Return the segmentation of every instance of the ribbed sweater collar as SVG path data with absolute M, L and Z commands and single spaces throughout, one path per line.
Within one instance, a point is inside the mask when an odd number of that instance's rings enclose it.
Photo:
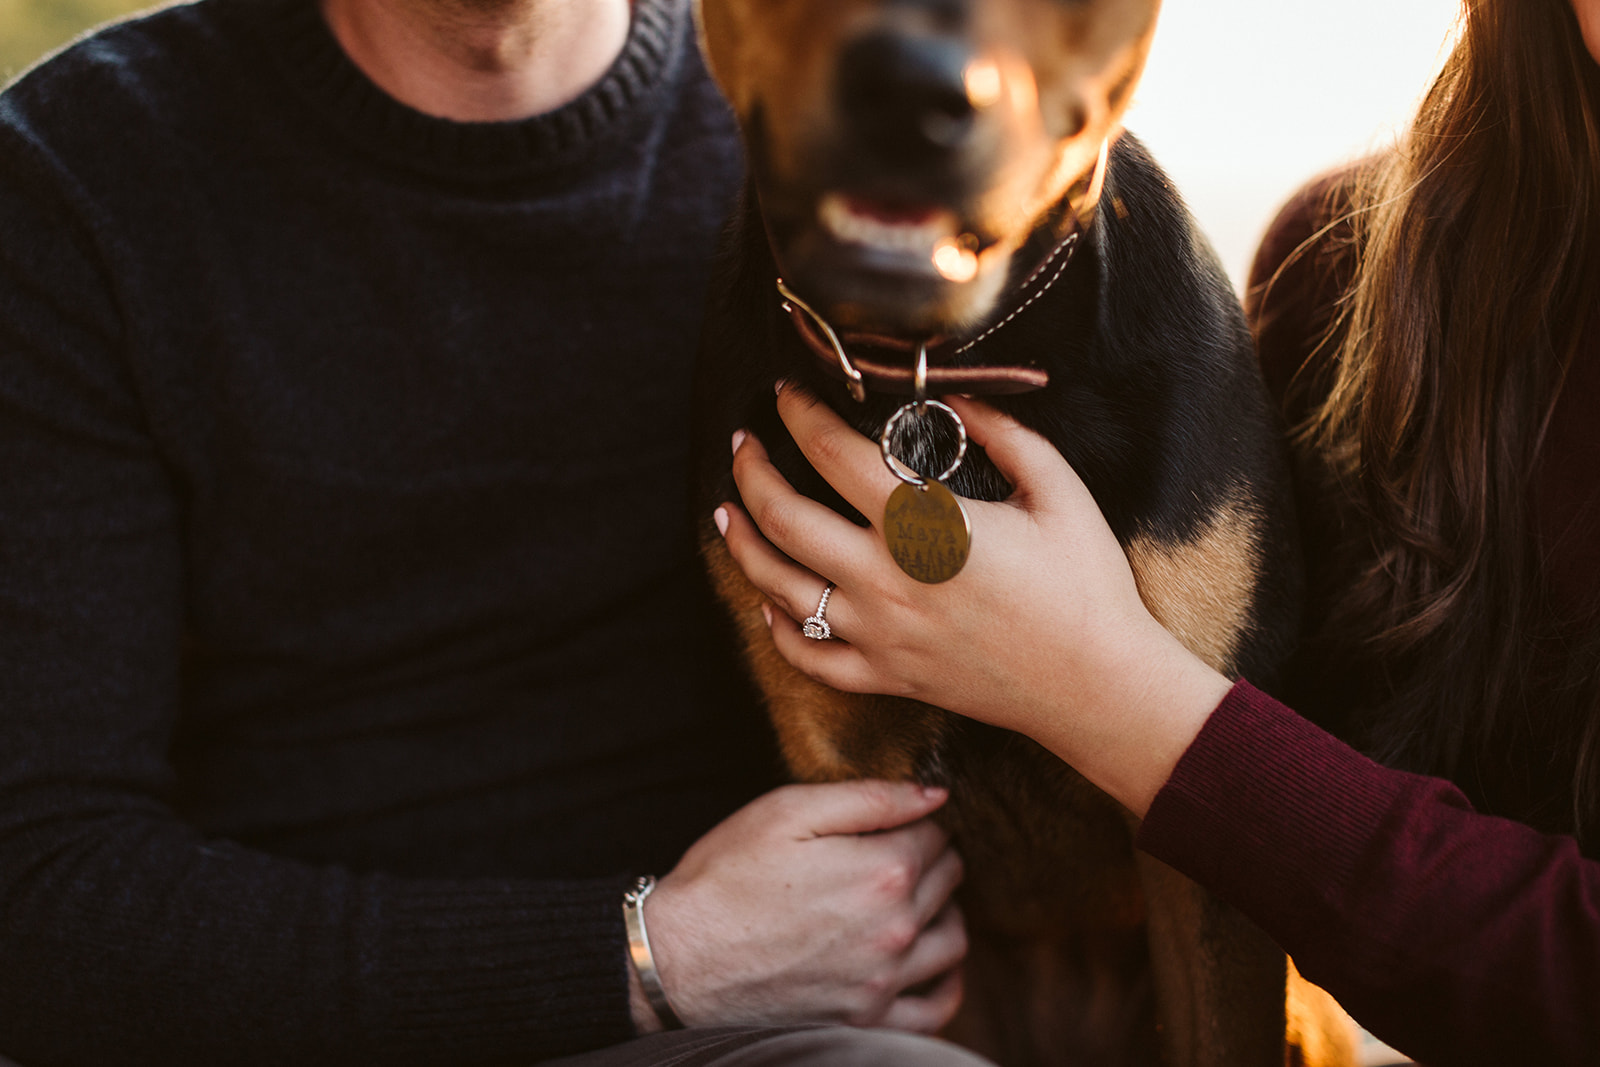
M 446 178 L 497 181 L 530 177 L 578 165 L 606 146 L 614 144 L 659 107 L 665 85 L 674 78 L 681 62 L 688 6 L 684 0 L 635 0 L 631 25 L 623 51 L 602 79 L 582 96 L 555 111 L 514 122 L 466 123 L 430 116 L 395 100 L 372 82 L 343 52 L 313 0 L 234 0 L 233 9 L 248 19 L 253 35 L 271 52 L 275 65 L 300 96 L 343 135 L 395 163 Z

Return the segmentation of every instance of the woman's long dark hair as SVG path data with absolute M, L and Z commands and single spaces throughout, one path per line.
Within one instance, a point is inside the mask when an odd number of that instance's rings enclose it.
M 1570 777 L 1568 829 L 1600 830 L 1600 625 L 1559 620 L 1546 600 L 1530 500 L 1531 475 L 1587 317 L 1600 301 L 1600 68 L 1586 50 L 1567 0 L 1467 0 L 1458 42 L 1399 147 L 1360 171 L 1350 196 L 1355 270 L 1324 359 L 1295 385 L 1312 415 L 1298 429 L 1297 446 L 1320 463 L 1347 532 L 1343 575 L 1324 627 L 1383 679 L 1377 705 L 1368 709 L 1362 738 L 1375 755 L 1395 765 L 1453 777 L 1512 746 L 1552 754 L 1550 765 L 1527 770 Z

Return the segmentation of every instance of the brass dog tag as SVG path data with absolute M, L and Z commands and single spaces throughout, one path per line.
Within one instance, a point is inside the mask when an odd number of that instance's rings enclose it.
M 945 403 L 925 398 L 926 346 L 919 353 L 916 382 L 916 399 L 900 408 L 886 421 L 880 436 L 880 450 L 886 466 L 902 483 L 891 492 L 886 506 L 883 532 L 893 560 L 909 577 L 927 584 L 938 584 L 957 576 L 967 560 L 971 543 L 971 523 L 958 497 L 943 482 L 957 471 L 965 455 L 967 444 L 966 429 L 958 414 Z M 906 417 L 920 418 L 932 410 L 951 419 L 958 439 L 955 456 L 945 471 L 933 479 L 924 478 L 893 457 L 895 430 Z
M 963 568 L 970 550 L 970 521 L 958 498 L 941 482 L 926 482 L 920 485 L 902 482 L 890 495 L 885 512 L 884 535 L 894 561 L 908 575 L 919 582 L 934 584 L 950 580 Z

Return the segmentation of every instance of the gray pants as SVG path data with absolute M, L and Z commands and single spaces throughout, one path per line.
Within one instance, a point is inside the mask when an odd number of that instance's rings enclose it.
M 802 1067 L 994 1067 L 988 1061 L 946 1042 L 893 1031 L 852 1029 L 843 1027 L 813 1027 L 805 1028 L 714 1028 L 682 1030 L 652 1035 L 590 1053 L 549 1061 L 544 1067 Z M 14 1062 L 0 1054 L 0 1067 L 18 1067 Z
M 787 1028 L 710 1028 L 681 1030 L 646 1036 L 617 1046 L 548 1062 L 542 1067 L 913 1067 L 994 1067 L 989 1061 L 945 1041 L 895 1031 L 854 1029 L 845 1027 L 795 1027 Z

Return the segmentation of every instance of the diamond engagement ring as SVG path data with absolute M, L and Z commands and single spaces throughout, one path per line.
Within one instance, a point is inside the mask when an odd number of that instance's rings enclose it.
M 836 586 L 830 582 L 825 585 L 815 613 L 804 621 L 802 628 L 802 632 L 805 637 L 820 641 L 825 641 L 832 638 L 831 627 L 825 617 L 825 612 L 829 598 Z

